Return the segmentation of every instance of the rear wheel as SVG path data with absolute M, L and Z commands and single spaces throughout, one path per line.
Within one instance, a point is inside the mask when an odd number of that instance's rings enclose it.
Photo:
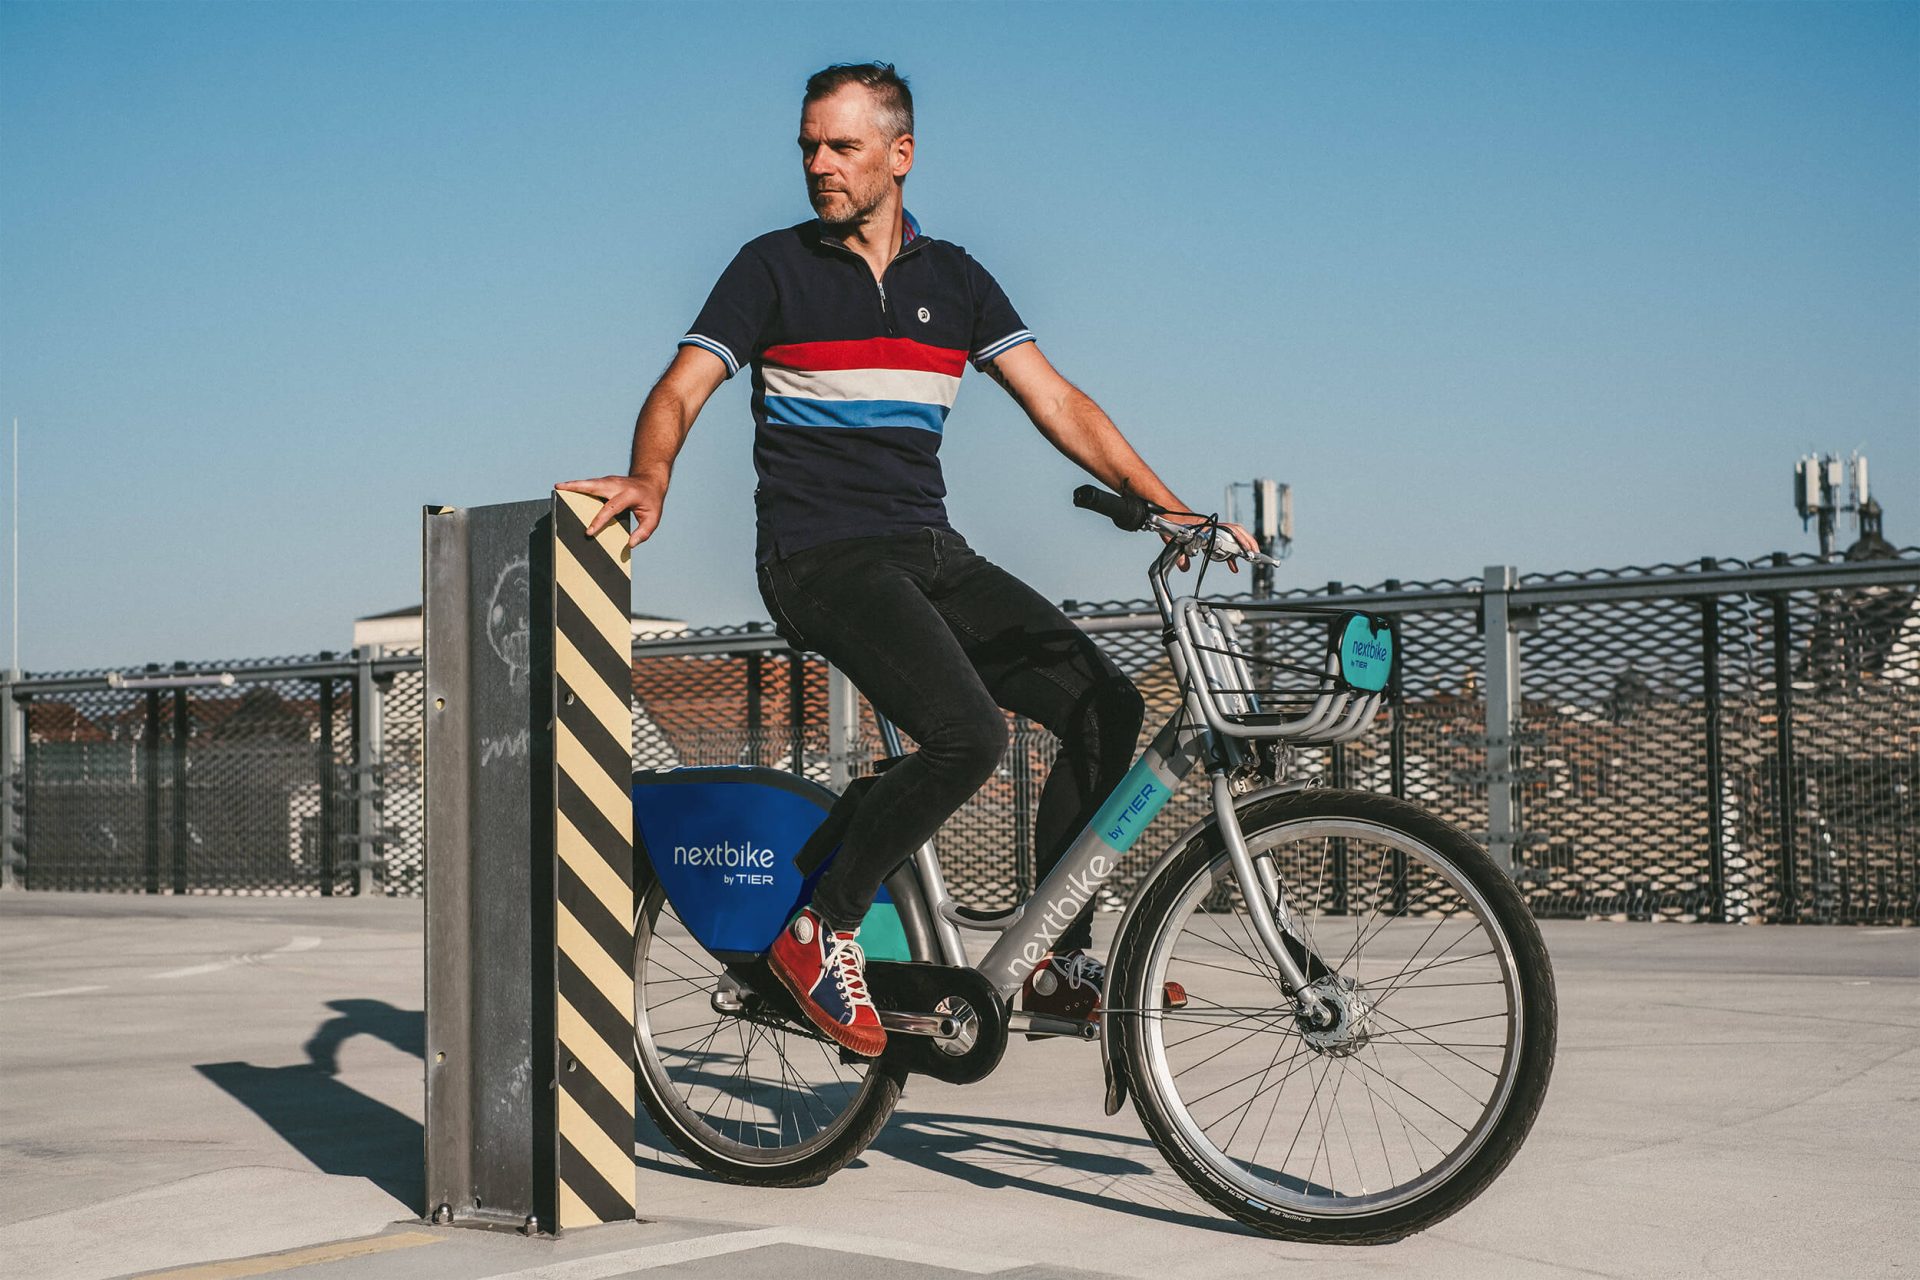
M 1112 1034 L 1144 1125 L 1179 1174 L 1217 1209 L 1268 1234 L 1291 1240 L 1357 1244 L 1392 1241 L 1446 1218 L 1484 1190 L 1519 1149 L 1543 1101 L 1554 1055 L 1557 1010 L 1550 964 L 1535 923 L 1508 876 L 1467 835 L 1404 801 L 1370 794 L 1318 789 L 1253 801 L 1238 812 L 1257 869 L 1280 890 L 1273 911 L 1326 1007 L 1318 1022 L 1300 1015 L 1258 938 L 1217 827 L 1209 826 L 1148 886 L 1117 952 Z M 1185 1004 L 1169 1008 L 1160 994 L 1170 981 L 1185 989 Z
M 686 1158 L 726 1181 L 769 1186 L 808 1185 L 822 1181 L 865 1149 L 885 1124 L 900 1096 L 905 1071 L 876 1063 L 845 1061 L 838 1046 L 808 1026 L 779 1015 L 754 993 L 744 992 L 724 978 L 724 967 L 695 941 L 655 881 L 648 880 L 639 893 L 634 942 L 635 1034 L 639 1099 L 661 1131 Z

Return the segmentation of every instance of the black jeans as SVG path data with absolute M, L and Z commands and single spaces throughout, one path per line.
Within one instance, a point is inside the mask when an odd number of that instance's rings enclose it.
M 843 671 L 875 707 L 917 741 L 918 750 L 882 775 L 857 810 L 839 854 L 814 892 L 813 907 L 835 929 L 857 928 L 886 876 L 934 833 L 995 771 L 1009 742 L 1003 707 L 1044 725 L 1060 740 L 1060 753 L 1039 798 L 1034 844 L 1041 876 L 1053 867 L 1129 768 L 1140 728 L 1144 704 L 1131 683 L 1083 632 L 1037 592 L 980 556 L 951 530 L 923 529 L 909 533 L 836 541 L 760 566 L 759 589 L 779 632 L 792 644 L 819 653 Z M 1091 945 L 1090 905 L 1055 944 L 1062 951 Z

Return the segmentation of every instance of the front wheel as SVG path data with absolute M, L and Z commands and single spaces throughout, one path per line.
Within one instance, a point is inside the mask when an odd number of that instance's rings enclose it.
M 1465 834 L 1405 801 L 1367 793 L 1315 789 L 1250 801 L 1237 812 L 1273 913 L 1324 1006 L 1318 1020 L 1300 1015 L 1257 936 L 1217 826 L 1204 827 L 1146 887 L 1115 953 L 1111 1036 L 1146 1130 L 1175 1169 L 1213 1207 L 1269 1235 L 1299 1241 L 1360 1244 L 1393 1241 L 1448 1217 L 1484 1190 L 1518 1150 L 1542 1104 L 1555 1053 L 1556 1001 L 1551 966 L 1535 923 L 1509 877 Z

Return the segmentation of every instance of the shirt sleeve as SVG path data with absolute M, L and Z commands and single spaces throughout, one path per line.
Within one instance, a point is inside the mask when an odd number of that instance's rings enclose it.
M 988 365 L 1006 352 L 1024 343 L 1036 341 L 1035 335 L 1027 329 L 999 284 L 979 263 L 969 256 L 967 262 L 974 308 L 971 344 L 971 359 L 976 368 L 985 371 Z
M 729 379 L 756 356 L 762 345 L 761 339 L 778 305 L 772 279 L 763 258 L 744 247 L 721 275 L 688 333 L 679 341 L 678 346 L 696 346 L 722 359 Z

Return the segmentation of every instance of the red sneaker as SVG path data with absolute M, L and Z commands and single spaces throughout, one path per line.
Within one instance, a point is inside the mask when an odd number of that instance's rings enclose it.
M 819 1029 L 853 1053 L 870 1058 L 879 1055 L 886 1047 L 886 1036 L 867 991 L 864 978 L 864 952 L 855 940 L 856 932 L 829 932 L 811 908 L 803 908 L 776 939 L 768 955 L 769 967 L 795 997 L 802 1011 Z

